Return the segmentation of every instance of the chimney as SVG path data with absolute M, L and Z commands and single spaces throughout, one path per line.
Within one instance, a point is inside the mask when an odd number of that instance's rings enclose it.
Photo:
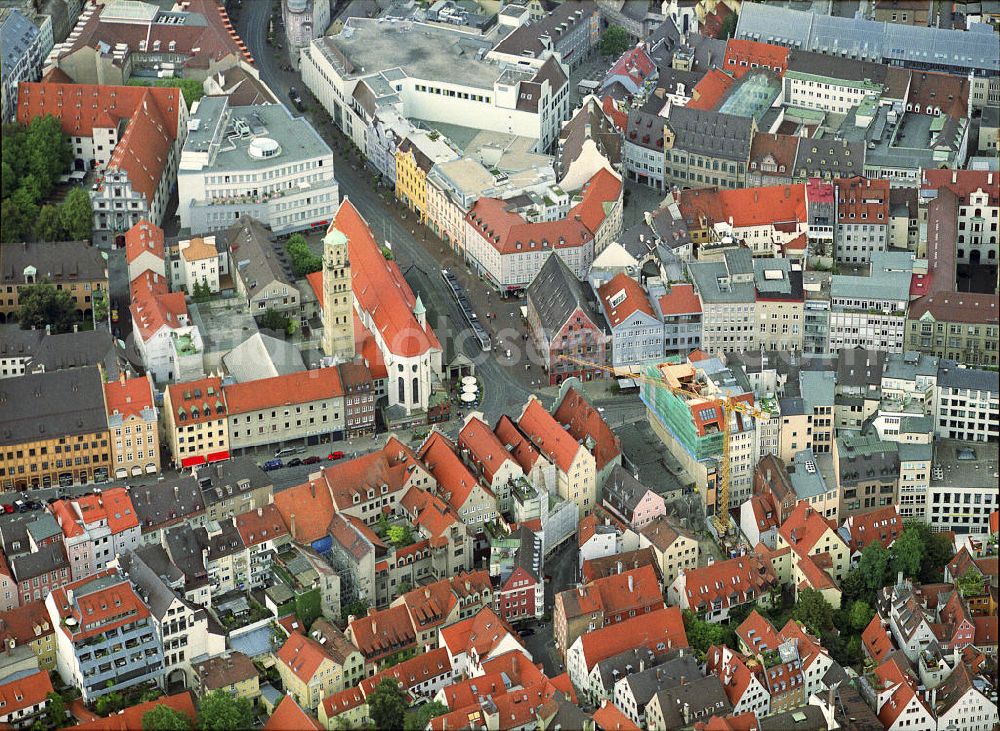
M 121 370 L 120 373 L 119 380 L 121 385 L 124 386 L 126 383 L 127 379 L 126 374 L 124 370 Z
M 621 561 L 620 560 L 616 562 L 616 573 L 619 574 L 623 571 L 622 570 L 623 566 Z
M 310 489 L 312 497 L 313 498 L 317 497 L 316 496 L 316 488 L 315 481 L 310 481 Z
M 175 501 L 179 501 L 179 485 L 174 485 L 174 489 Z
M 954 170 L 952 172 L 951 181 L 952 185 L 957 183 L 957 172 L 958 171 Z
M 628 589 L 630 593 L 634 591 L 634 588 L 633 575 L 629 574 L 627 578 L 628 578 Z
M 293 538 L 296 536 L 296 517 L 293 512 L 290 516 L 290 532 Z
M 262 507 L 258 507 L 256 512 L 258 517 L 262 517 L 263 511 Z

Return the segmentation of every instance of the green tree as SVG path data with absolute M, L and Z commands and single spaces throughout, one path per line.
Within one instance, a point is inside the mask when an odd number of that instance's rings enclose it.
M 65 290 L 58 290 L 50 283 L 45 282 L 23 287 L 19 295 L 18 321 L 22 329 L 43 329 L 50 324 L 53 332 L 69 332 L 75 320 L 75 305 L 69 293 Z
M 92 298 L 93 318 L 95 323 L 107 322 L 110 307 L 110 303 L 106 291 L 102 290 L 94 291 Z
M 892 557 L 891 564 L 894 573 L 902 572 L 904 577 L 917 577 L 920 571 L 924 550 L 924 545 L 919 531 L 906 528 L 893 543 L 891 553 Z
M 874 541 L 862 549 L 857 569 L 863 581 L 866 592 L 872 595 L 879 591 L 887 582 L 889 578 L 888 573 L 890 561 L 890 555 L 888 550 L 884 548 L 880 542 Z
M 711 646 L 716 645 L 736 646 L 735 632 L 728 626 L 717 623 L 712 623 L 702 620 L 694 613 L 689 610 L 684 610 L 683 615 L 685 629 L 689 645 L 703 656 Z
M 286 243 L 285 249 L 290 258 L 293 271 L 297 277 L 302 277 L 308 274 L 322 269 L 322 259 L 311 251 L 304 236 L 300 234 L 292 234 Z
M 389 527 L 387 531 L 387 537 L 394 546 L 401 547 L 410 545 L 414 542 L 412 528 L 406 524 L 397 524 Z
M 115 713 L 123 709 L 126 705 L 126 701 L 123 695 L 117 691 L 111 691 L 111 692 L 101 696 L 95 701 L 95 710 L 98 715 L 105 716 Z
M 66 702 L 59 693 L 51 692 L 46 695 L 49 702 L 47 710 L 48 717 L 51 724 L 56 728 L 62 728 L 66 718 Z
M 204 96 L 204 90 L 201 82 L 194 79 L 181 78 L 163 79 L 144 79 L 134 78 L 129 80 L 128 85 L 137 86 L 152 86 L 170 88 L 179 88 L 186 103 L 189 108 Z
M 191 723 L 188 717 L 168 706 L 159 705 L 143 715 L 141 722 L 143 731 L 190 731 Z
M 252 727 L 254 714 L 252 704 L 248 699 L 232 697 L 224 691 L 218 690 L 206 694 L 202 699 L 199 707 L 197 728 L 206 731 L 230 731 L 234 729 L 248 729 Z
M 367 699 L 370 715 L 376 729 L 398 729 L 402 727 L 406 708 L 405 697 L 398 681 L 392 678 L 384 678 L 375 688 L 371 695 Z
M 803 623 L 811 633 L 818 636 L 833 627 L 834 610 L 819 591 L 814 589 L 804 589 L 799 592 L 797 601 L 792 614 L 793 618 Z
M 381 246 L 381 252 L 383 256 L 387 261 L 391 261 L 395 260 L 395 256 L 391 249 L 387 246 Z
M 930 583 L 942 580 L 944 568 L 955 552 L 952 542 L 946 535 L 932 531 L 930 525 L 922 521 L 910 520 L 904 524 L 904 533 L 913 533 L 918 537 L 922 548 L 921 555 L 921 562 L 918 577 L 922 583 Z
M 71 189 L 60 207 L 60 215 L 67 240 L 77 241 L 82 240 L 90 240 L 93 232 L 93 208 L 89 193 L 83 188 L 78 187 Z
M 193 286 L 192 297 L 193 301 L 197 303 L 208 302 L 211 298 L 212 294 L 209 286 L 206 281 L 196 281 Z
M 7 243 L 15 243 L 25 240 L 31 229 L 32 221 L 15 203 L 11 197 L 0 202 L 0 241 Z
M 955 582 L 955 586 L 958 590 L 963 598 L 968 597 L 975 597 L 984 595 L 985 584 L 983 575 L 977 571 L 970 569 L 964 575 L 959 577 Z
M 404 731 L 423 731 L 430 720 L 449 712 L 450 709 L 442 703 L 436 701 L 432 701 L 422 705 L 414 711 L 407 714 L 404 723 Z
M 34 227 L 35 231 L 35 236 L 39 241 L 48 242 L 57 242 L 64 241 L 66 238 L 60 209 L 56 206 L 51 204 L 46 204 L 41 207 Z
M 289 325 L 289 321 L 288 317 L 274 309 L 269 308 L 265 312 L 258 320 L 258 325 L 260 328 L 273 330 L 281 332 L 286 332 Z
M 369 605 L 365 602 L 361 600 L 356 600 L 342 607 L 341 612 L 341 620 L 342 624 L 346 625 L 350 616 L 361 617 L 365 616 L 368 611 Z
M 867 627 L 874 615 L 874 609 L 866 602 L 862 600 L 856 600 L 850 605 L 847 618 L 851 628 L 858 632 L 862 631 Z
M 730 13 L 723 21 L 717 35 L 717 39 L 722 40 L 727 40 L 733 37 L 736 31 L 738 20 L 738 14 L 734 13 Z
M 604 56 L 617 58 L 632 46 L 632 42 L 627 32 L 621 25 L 611 24 L 605 31 L 601 38 L 599 46 L 600 53 Z

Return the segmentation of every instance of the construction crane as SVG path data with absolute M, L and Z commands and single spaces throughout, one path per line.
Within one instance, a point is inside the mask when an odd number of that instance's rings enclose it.
M 718 492 L 716 512 L 714 520 L 720 539 L 729 532 L 730 454 L 731 421 L 734 413 L 740 413 L 762 421 L 768 421 L 771 412 L 758 406 L 733 399 L 729 396 L 709 397 L 687 388 L 672 385 L 664 378 L 651 378 L 641 375 L 630 375 L 629 378 L 649 385 L 655 388 L 664 388 L 678 396 L 687 400 L 698 399 L 717 402 L 721 405 L 722 415 L 722 456 L 718 478 Z M 561 354 L 560 359 L 586 367 L 600 370 L 618 376 L 618 372 L 612 367 Z

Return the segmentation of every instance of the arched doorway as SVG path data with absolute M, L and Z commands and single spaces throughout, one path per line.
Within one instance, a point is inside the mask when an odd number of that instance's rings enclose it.
M 165 680 L 167 694 L 172 694 L 180 692 L 186 689 L 187 685 L 187 676 L 183 668 L 175 668 L 168 673 Z
M 981 258 L 981 251 L 977 249 L 971 249 L 969 253 L 969 259 L 970 265 L 974 266 L 980 264 Z

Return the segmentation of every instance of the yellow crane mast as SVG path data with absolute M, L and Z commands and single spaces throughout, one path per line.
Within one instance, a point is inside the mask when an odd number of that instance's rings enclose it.
M 665 378 L 658 379 L 629 374 L 628 378 L 660 388 L 664 388 L 685 399 L 695 398 L 719 402 L 722 410 L 722 437 L 723 445 L 722 456 L 718 479 L 718 492 L 717 507 L 714 521 L 720 538 L 728 532 L 729 528 L 730 458 L 731 421 L 735 412 L 740 413 L 762 421 L 767 421 L 770 417 L 770 413 L 756 405 L 750 405 L 727 396 L 714 398 L 705 396 L 695 391 L 671 385 Z M 619 376 L 615 368 L 562 354 L 561 359 L 580 365 L 601 370 Z

